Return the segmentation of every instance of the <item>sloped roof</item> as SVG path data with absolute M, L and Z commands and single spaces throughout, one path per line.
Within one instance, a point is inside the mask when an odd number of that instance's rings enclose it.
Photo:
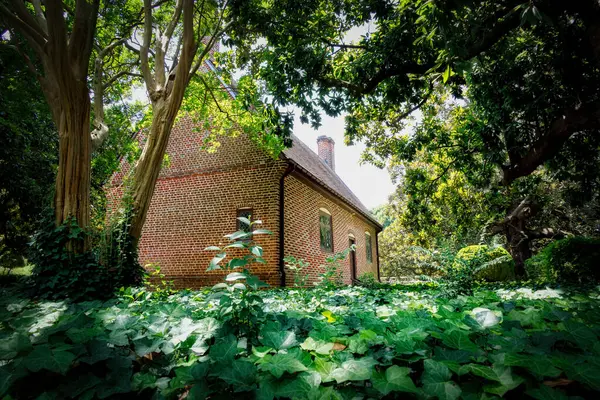
M 303 142 L 293 134 L 292 137 L 293 144 L 291 148 L 285 149 L 283 152 L 284 157 L 289 160 L 298 167 L 339 198 L 344 201 L 355 209 L 381 229 L 381 224 L 377 221 L 366 207 L 335 172 L 313 151 Z

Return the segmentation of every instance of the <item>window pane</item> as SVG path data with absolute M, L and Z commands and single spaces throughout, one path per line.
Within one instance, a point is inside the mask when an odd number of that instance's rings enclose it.
M 327 214 L 320 212 L 320 239 L 321 247 L 326 250 L 332 251 L 332 233 L 331 216 Z
M 367 233 L 365 234 L 366 250 L 366 254 L 367 262 L 371 263 L 372 261 L 372 246 L 371 235 Z
M 242 217 L 246 218 L 251 221 L 252 210 L 250 209 L 240 209 L 242 210 L 237 210 L 237 217 Z M 250 225 L 246 223 L 241 221 L 238 218 L 237 223 L 237 230 L 240 231 L 249 232 L 250 230 Z

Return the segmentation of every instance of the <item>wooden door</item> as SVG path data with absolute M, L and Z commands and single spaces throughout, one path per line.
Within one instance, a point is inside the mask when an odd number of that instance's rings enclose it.
M 351 251 L 349 255 L 350 259 L 351 277 L 352 282 L 356 281 L 357 280 L 356 259 L 356 255 L 355 251 Z M 354 238 L 349 238 L 349 246 L 351 246 L 355 245 L 356 241 Z

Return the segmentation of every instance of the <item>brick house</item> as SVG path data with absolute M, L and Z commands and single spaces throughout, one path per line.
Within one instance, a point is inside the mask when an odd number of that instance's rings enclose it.
M 167 150 L 170 162 L 161 171 L 140 243 L 140 262 L 144 265 L 152 263 L 160 265 L 161 271 L 179 287 L 195 288 L 222 281 L 225 271 L 206 271 L 214 252 L 203 250 L 208 246 L 228 244 L 225 235 L 241 229 L 237 217 L 250 215 L 253 220 L 263 220 L 261 227 L 272 231 L 273 235 L 256 235 L 256 241 L 263 247 L 266 264 L 253 264 L 250 269 L 271 286 L 293 285 L 294 277 L 282 267 L 282 257 L 289 255 L 305 259 L 311 264 L 308 270 L 311 282 L 316 280 L 328 255 L 345 249 L 354 242 L 358 249 L 345 260 L 342 272 L 346 283 L 366 272 L 379 276 L 377 235 L 383 228 L 335 172 L 334 141 L 326 136 L 318 137 L 318 155 L 297 138 L 293 138 L 293 147 L 286 150 L 276 159 L 262 151 L 254 142 L 244 136 L 221 138 L 218 152 L 210 153 L 201 149 L 202 138 L 190 119 L 182 118 L 174 127 Z M 122 192 L 122 179 L 129 167 L 124 163 L 120 172 L 113 177 L 107 189 L 109 201 L 116 201 Z

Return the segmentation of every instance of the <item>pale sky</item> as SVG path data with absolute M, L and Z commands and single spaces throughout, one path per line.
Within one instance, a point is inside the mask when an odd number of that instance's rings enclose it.
M 310 147 L 313 151 L 317 152 L 317 136 L 324 135 L 331 137 L 335 142 L 335 168 L 336 172 L 367 208 L 371 209 L 387 202 L 388 197 L 395 189 L 387 170 L 378 168 L 370 164 L 360 164 L 359 159 L 365 147 L 361 142 L 351 147 L 344 144 L 344 120 L 343 116 L 335 118 L 322 114 L 322 124 L 318 130 L 314 130 L 309 124 L 302 124 L 299 119 L 300 113 L 295 111 L 294 134 Z

